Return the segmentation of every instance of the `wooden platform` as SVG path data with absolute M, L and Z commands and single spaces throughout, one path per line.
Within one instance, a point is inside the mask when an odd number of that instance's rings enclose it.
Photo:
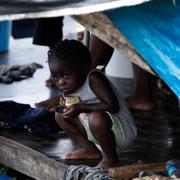
M 78 148 L 76 144 L 64 133 L 56 134 L 49 134 L 41 136 L 33 135 L 21 132 L 5 131 L 0 130 L 0 163 L 5 165 L 30 176 L 35 179 L 46 180 L 51 180 L 62 179 L 66 167 L 70 165 L 78 165 L 82 164 L 94 166 L 99 162 L 96 161 L 65 161 L 63 156 L 67 153 Z M 135 164 L 140 160 L 146 164 L 152 163 L 165 162 L 170 159 L 180 159 L 180 145 L 179 141 L 180 137 L 180 114 L 177 101 L 174 96 L 168 97 L 161 94 L 154 90 L 154 96 L 156 107 L 154 111 L 145 112 L 139 111 L 131 111 L 138 129 L 138 137 L 134 143 L 130 147 L 119 154 L 119 158 L 122 166 Z M 24 39 L 12 43 L 9 53 L 0 55 L 1 64 L 24 64 L 30 62 L 42 63 L 44 68 L 36 72 L 33 78 L 7 85 L 0 84 L 0 93 L 1 91 L 0 101 L 9 99 L 23 103 L 28 103 L 32 105 L 35 102 L 48 98 L 53 92 L 44 86 L 44 83 L 49 74 L 46 62 L 45 64 L 47 48 L 35 46 L 32 46 L 31 40 Z M 114 83 L 122 93 L 128 95 L 132 89 L 132 81 L 126 79 L 114 78 L 110 77 Z
M 41 136 L 33 135 L 26 133 L 5 130 L 0 132 L 0 163 L 32 177 L 36 179 L 49 180 L 54 180 L 62 178 L 66 168 L 69 165 L 80 165 L 82 164 L 91 166 L 95 166 L 99 161 L 80 161 L 70 160 L 68 161 L 64 160 L 64 155 L 78 148 L 76 144 L 63 132 L 55 134 L 49 134 Z M 180 146 L 179 142 L 180 134 L 179 128 L 180 124 L 179 113 L 175 106 L 175 102 L 168 99 L 169 103 L 157 104 L 157 109 L 150 112 L 146 112 L 132 111 L 136 124 L 138 127 L 138 138 L 130 147 L 119 154 L 119 158 L 122 166 L 136 164 L 139 160 L 146 164 L 152 163 L 165 162 L 170 159 L 180 159 Z
M 64 172 L 66 168 L 66 166 L 50 158 L 49 158 L 45 155 L 25 146 L 10 139 L 0 136 L 0 142 L 1 146 L 0 151 L 1 156 L 0 163 L 20 172 L 33 178 L 38 179 L 50 180 L 50 179 L 54 180 L 63 179 Z

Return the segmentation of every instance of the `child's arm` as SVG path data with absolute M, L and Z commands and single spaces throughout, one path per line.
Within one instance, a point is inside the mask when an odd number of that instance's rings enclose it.
M 68 107 L 65 112 L 64 115 L 65 118 L 74 117 L 78 115 L 79 113 L 84 112 L 91 112 L 97 110 L 108 111 L 114 113 L 118 112 L 119 108 L 119 104 L 115 94 L 111 86 L 109 81 L 104 75 L 97 71 L 95 71 L 90 74 L 89 79 L 90 87 L 94 93 L 101 101 L 102 102 L 97 103 L 89 104 L 82 102 L 73 105 Z
M 37 103 L 35 103 L 35 107 L 38 108 L 44 108 L 50 111 L 54 111 L 54 110 L 59 104 L 60 96 L 54 96 L 56 97 L 52 97 L 44 101 Z
M 91 90 L 95 93 L 94 94 L 102 101 L 100 103 L 92 104 L 93 105 L 87 108 L 91 110 L 101 110 L 108 111 L 114 113 L 118 112 L 119 108 L 119 105 L 118 100 L 113 90 L 109 81 L 101 72 L 95 71 L 89 75 L 89 82 Z

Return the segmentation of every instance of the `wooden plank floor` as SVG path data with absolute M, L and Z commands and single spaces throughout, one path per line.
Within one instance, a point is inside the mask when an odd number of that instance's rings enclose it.
M 140 160 L 146 163 L 164 162 L 168 160 L 173 158 L 180 159 L 180 145 L 179 141 L 180 135 L 180 118 L 178 110 L 174 111 L 170 108 L 163 111 L 161 110 L 155 110 L 150 112 L 146 112 L 132 111 L 133 116 L 135 119 L 136 124 L 138 128 L 138 137 L 134 143 L 127 149 L 121 152 L 119 156 L 122 165 L 133 164 Z M 60 162 L 67 165 L 74 164 L 78 165 L 79 164 L 96 165 L 97 161 L 68 161 L 64 160 L 64 155 L 78 148 L 76 144 L 64 133 L 62 132 L 55 134 L 48 134 L 45 136 L 39 136 L 26 133 L 23 133 L 4 130 L 0 132 L 0 135 L 7 137 L 23 144 L 51 157 Z
M 131 111 L 138 129 L 138 137 L 134 143 L 130 147 L 119 154 L 121 165 L 128 165 L 136 163 L 140 160 L 145 163 L 164 162 L 173 158 L 180 159 L 180 145 L 179 141 L 180 137 L 180 114 L 176 98 L 172 97 L 166 97 L 155 91 L 154 96 L 156 100 L 156 106 L 155 110 L 147 112 L 135 111 Z M 0 100 L 14 100 L 18 102 L 31 104 L 32 105 L 36 102 L 47 98 L 57 92 L 51 90 L 44 86 L 44 82 L 49 76 L 46 60 L 46 54 L 47 48 L 36 46 L 32 46 L 31 39 L 23 39 L 12 43 L 9 53 L 4 54 L 0 54 L 0 64 L 21 64 L 35 62 L 43 64 L 44 68 L 41 70 L 37 70 L 33 77 L 23 81 L 14 83 L 10 85 L 4 85 L 0 84 Z M 13 140 L 33 149 L 65 165 L 69 165 L 76 164 L 74 165 L 84 164 L 92 166 L 96 165 L 98 161 L 68 161 L 64 160 L 64 155 L 78 148 L 76 144 L 64 133 L 48 134 L 45 136 L 38 136 L 20 132 L 1 130 L 0 135 Z M 112 78 L 115 85 L 119 88 L 123 95 L 127 95 L 131 93 L 132 85 L 133 85 L 131 80 Z M 2 157 L 0 153 L 0 158 Z

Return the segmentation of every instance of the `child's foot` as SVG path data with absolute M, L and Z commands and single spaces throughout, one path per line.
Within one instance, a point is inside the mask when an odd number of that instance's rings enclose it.
M 154 105 L 155 106 L 153 101 L 151 100 L 143 100 L 145 99 L 141 100 L 133 97 L 129 97 L 125 98 L 127 104 L 130 109 L 140 110 L 145 111 L 149 111 L 154 109 Z
M 109 160 L 105 159 L 107 160 L 103 160 L 96 166 L 99 167 L 108 168 L 112 167 L 116 167 L 120 165 L 120 162 L 116 160 Z
M 69 153 L 65 156 L 65 159 L 75 160 L 76 159 L 94 159 L 96 160 L 101 158 L 102 156 L 101 152 L 97 149 L 98 150 L 92 150 L 81 148 L 83 149 L 80 149 L 76 151 Z
M 10 128 L 8 124 L 9 123 L 7 123 L 0 121 L 0 129 L 9 129 Z

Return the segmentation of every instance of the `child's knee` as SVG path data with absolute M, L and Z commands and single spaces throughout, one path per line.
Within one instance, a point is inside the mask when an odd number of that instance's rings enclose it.
M 57 123 L 64 131 L 68 131 L 68 127 L 69 127 L 67 122 L 62 116 L 60 113 L 55 113 L 55 119 Z
M 107 125 L 110 125 L 107 123 L 111 122 L 109 121 L 109 117 L 105 111 L 94 111 L 90 114 L 89 127 L 91 131 L 97 131 L 101 128 Z
M 62 115 L 59 113 L 55 113 L 55 119 L 57 123 L 60 123 L 62 120 Z

